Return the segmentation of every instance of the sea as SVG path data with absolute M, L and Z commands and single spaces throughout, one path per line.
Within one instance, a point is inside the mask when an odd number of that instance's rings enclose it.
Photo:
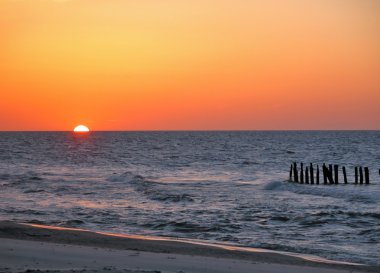
M 91 132 L 87 134 L 68 132 L 0 132 L 0 220 L 78 228 L 95 231 L 152 236 L 158 236 L 314 255 L 333 260 L 376 265 L 380 265 L 380 131 L 145 131 L 141 132 Z M 348 184 L 344 184 L 342 174 L 338 185 L 324 185 L 321 179 L 320 185 L 302 184 L 288 182 L 291 162 L 319 165 L 334 164 L 347 167 Z M 354 185 L 354 166 L 370 167 L 370 185 Z

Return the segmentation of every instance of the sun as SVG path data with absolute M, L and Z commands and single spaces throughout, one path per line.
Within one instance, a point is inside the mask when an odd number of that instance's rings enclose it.
M 75 127 L 73 131 L 76 132 L 88 132 L 90 131 L 88 127 L 83 125 L 79 125 Z

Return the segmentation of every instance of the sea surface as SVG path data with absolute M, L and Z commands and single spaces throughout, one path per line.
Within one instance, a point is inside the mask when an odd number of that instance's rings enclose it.
M 92 132 L 88 134 L 75 134 L 71 132 L 0 132 L 0 219 L 79 228 L 100 231 L 183 238 L 315 255 L 334 260 L 380 265 L 380 131 L 297 131 L 185 132 Z M 349 185 L 304 185 L 287 182 L 290 165 L 293 161 L 318 164 L 330 163 L 347 166 Z M 370 170 L 371 185 L 352 185 L 355 165 L 369 166 Z

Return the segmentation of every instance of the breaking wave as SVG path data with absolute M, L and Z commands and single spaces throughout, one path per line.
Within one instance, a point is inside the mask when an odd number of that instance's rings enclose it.
M 190 202 L 194 201 L 193 197 L 187 193 L 179 193 L 171 191 L 167 189 L 166 184 L 150 180 L 147 179 L 140 175 L 136 175 L 130 172 L 126 172 L 120 175 L 113 175 L 107 178 L 107 181 L 112 182 L 127 184 L 131 185 L 136 191 L 142 194 L 151 200 L 159 201 L 164 202 L 183 202 L 185 201 Z
M 330 185 L 316 185 L 291 183 L 286 181 L 273 181 L 263 186 L 263 189 L 269 191 L 287 191 L 298 194 L 311 195 L 322 197 L 328 197 L 340 199 L 344 199 L 351 202 L 372 203 L 376 203 L 380 195 L 380 192 L 367 189 L 372 185 L 361 185 L 359 186 L 351 184 L 345 185 L 346 184 Z

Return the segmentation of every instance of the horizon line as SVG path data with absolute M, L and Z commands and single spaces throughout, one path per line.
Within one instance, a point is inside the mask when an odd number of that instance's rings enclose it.
M 144 129 L 142 130 L 90 130 L 89 133 L 94 132 L 266 132 L 292 132 L 290 131 L 298 132 L 302 131 L 306 132 L 308 131 L 312 132 L 321 131 L 380 131 L 380 129 L 212 129 L 208 130 L 202 129 L 187 129 L 189 130 L 183 129 L 174 130 L 168 129 Z M 73 130 L 0 130 L 0 133 L 11 132 L 73 132 Z

